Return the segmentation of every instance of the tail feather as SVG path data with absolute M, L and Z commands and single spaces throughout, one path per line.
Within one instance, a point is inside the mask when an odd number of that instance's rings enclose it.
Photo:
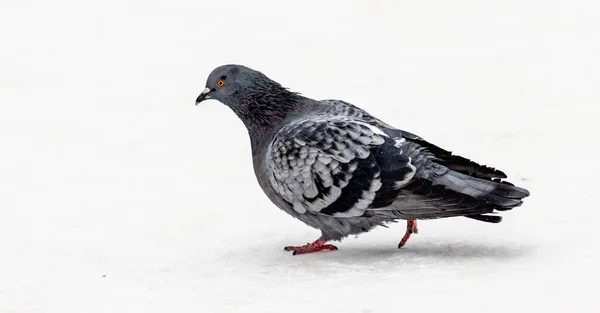
M 531 194 L 525 189 L 506 182 L 501 181 L 487 180 L 474 177 L 451 170 L 443 175 L 439 176 L 434 179 L 434 183 L 443 185 L 452 190 L 469 195 L 478 199 L 483 200 L 495 206 L 495 209 L 501 211 L 509 210 L 522 204 L 522 200 Z
M 500 216 L 483 215 L 497 211 L 506 211 L 521 205 L 525 197 L 529 196 L 529 191 L 503 180 L 508 177 L 505 173 L 495 168 L 479 164 L 434 145 L 415 135 L 403 132 L 403 136 L 407 141 L 403 145 L 407 155 L 411 157 L 413 165 L 417 168 L 417 175 L 418 179 L 430 181 L 434 189 L 440 187 L 471 199 L 467 202 L 480 204 L 467 210 L 456 211 L 452 212 L 444 211 L 442 206 L 438 204 L 434 207 L 440 212 L 429 212 L 427 216 L 439 217 L 452 216 L 465 216 L 476 220 L 494 223 L 501 222 Z M 419 190 L 412 190 L 413 194 Z
M 524 189 L 500 182 L 476 178 L 450 170 L 444 174 L 427 179 L 417 178 L 408 185 L 400 189 L 392 205 L 383 207 L 372 207 L 365 209 L 371 214 L 392 218 L 415 219 L 433 219 L 460 216 L 464 216 L 476 220 L 491 223 L 498 223 L 502 221 L 502 217 L 495 215 L 487 215 L 497 211 L 504 211 L 509 210 L 522 204 L 522 199 L 530 194 Z
M 434 185 L 432 181 L 418 178 L 413 181 L 408 185 L 402 188 L 397 196 L 396 201 L 390 206 L 378 208 L 367 208 L 370 214 L 374 214 L 379 216 L 398 217 L 409 220 L 414 219 L 433 219 L 460 216 L 469 216 L 490 213 L 494 212 L 494 206 L 481 200 L 465 194 L 454 191 L 442 185 Z
M 465 216 L 465 217 L 473 219 L 480 221 L 491 223 L 499 223 L 502 221 L 502 217 L 501 216 L 491 215 L 486 215 L 480 214 L 478 215 L 469 215 Z

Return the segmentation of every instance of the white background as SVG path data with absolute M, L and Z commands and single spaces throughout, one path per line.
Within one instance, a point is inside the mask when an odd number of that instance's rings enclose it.
M 0 313 L 52 312 L 510 312 L 599 312 L 599 257 L 598 156 L 596 152 L 600 96 L 600 52 L 598 7 L 575 1 L 441 1 L 301 1 L 294 5 L 283 1 L 72 1 L 3 0 L 0 4 Z M 505 214 L 504 222 L 495 225 L 462 218 L 420 222 L 420 233 L 412 238 L 404 250 L 395 249 L 406 225 L 402 223 L 344 240 L 337 251 L 295 257 L 281 249 L 288 244 L 304 244 L 320 234 L 281 212 L 262 195 L 252 172 L 248 137 L 242 123 L 222 104 L 210 100 L 195 108 L 194 101 L 212 68 L 227 63 L 243 64 L 259 70 L 290 88 L 317 99 L 334 98 L 351 101 L 397 127 L 414 132 L 447 149 L 506 171 L 513 182 L 530 189 L 532 195 L 523 206 Z

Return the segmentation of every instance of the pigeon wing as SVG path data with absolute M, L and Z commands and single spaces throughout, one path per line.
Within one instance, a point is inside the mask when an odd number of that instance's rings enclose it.
M 403 155 L 401 150 L 393 144 L 396 143 L 377 128 L 364 122 L 341 117 L 330 119 L 312 119 L 297 121 L 282 128 L 274 138 L 267 153 L 267 163 L 272 173 L 270 179 L 273 189 L 299 213 L 311 212 L 342 217 L 362 216 L 367 208 L 391 203 L 400 188 L 409 183 L 415 174 L 416 169 L 411 163 L 410 157 Z

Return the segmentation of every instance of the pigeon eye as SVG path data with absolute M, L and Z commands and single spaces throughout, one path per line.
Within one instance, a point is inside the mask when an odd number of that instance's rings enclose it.
M 216 82 L 216 86 L 219 87 L 223 87 L 225 84 L 224 80 L 220 79 Z

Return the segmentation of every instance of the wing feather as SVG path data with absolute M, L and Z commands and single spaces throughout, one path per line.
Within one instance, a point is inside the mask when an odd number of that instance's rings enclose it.
M 417 170 L 410 163 L 410 158 L 402 154 L 402 150 L 394 145 L 395 141 L 386 136 L 383 132 L 372 125 L 342 117 L 331 119 L 314 119 L 297 121 L 286 126 L 276 135 L 267 153 L 268 166 L 272 172 L 271 185 L 298 213 L 310 212 L 345 217 L 359 216 L 375 204 L 380 206 L 391 201 L 401 187 L 408 184 Z

